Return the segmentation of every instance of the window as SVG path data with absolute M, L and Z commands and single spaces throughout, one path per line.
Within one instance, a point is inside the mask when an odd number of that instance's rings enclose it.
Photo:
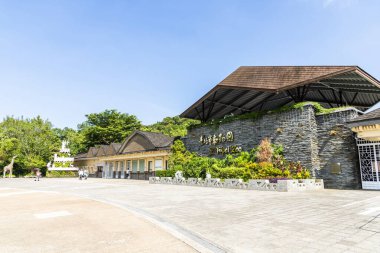
M 162 161 L 162 159 L 159 159 L 155 160 L 155 170 L 157 171 L 158 170 L 162 170 L 162 164 L 163 166 Z
M 124 172 L 124 161 L 120 161 L 120 169 L 118 169 L 122 172 Z
M 140 172 L 144 172 L 145 168 L 145 160 L 139 160 L 139 168 Z

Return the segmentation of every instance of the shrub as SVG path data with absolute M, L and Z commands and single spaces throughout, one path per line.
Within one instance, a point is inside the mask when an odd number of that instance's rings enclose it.
M 257 148 L 252 149 L 250 152 L 242 152 L 237 155 L 226 155 L 224 159 L 219 159 L 207 157 L 203 157 L 191 152 L 187 151 L 182 141 L 178 140 L 172 145 L 172 153 L 169 159 L 169 170 L 163 171 L 157 171 L 155 175 L 162 177 L 174 177 L 175 171 L 182 171 L 185 178 L 193 177 L 194 178 L 206 178 L 206 173 L 210 173 L 213 178 L 219 178 L 223 179 L 232 178 L 239 178 L 244 180 L 255 179 L 302 178 L 310 178 L 310 172 L 301 166 L 300 162 L 290 162 L 285 159 L 283 155 L 283 149 L 281 145 L 272 145 L 268 139 L 264 139 Z
M 218 178 L 224 179 L 233 178 L 238 178 L 243 179 L 246 169 L 247 168 L 237 167 L 227 167 L 225 168 L 220 168 L 218 172 Z
M 256 159 L 257 157 L 258 162 L 271 162 L 273 155 L 273 148 L 268 138 L 265 138 L 261 141 L 256 154 Z
M 171 169 L 167 169 L 169 170 L 159 170 L 155 172 L 155 175 L 158 177 L 174 177 L 175 173 L 178 170 Z
M 77 172 L 73 171 L 56 171 L 52 170 L 54 171 L 47 171 L 46 173 L 46 177 L 50 178 L 61 177 L 77 177 Z

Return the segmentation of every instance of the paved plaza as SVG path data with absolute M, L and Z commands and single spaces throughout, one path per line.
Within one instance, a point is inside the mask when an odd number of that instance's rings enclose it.
M 43 179 L 39 183 L 29 179 L 0 179 L 1 223 L 0 252 L 197 252 L 375 252 L 380 252 L 380 191 L 326 190 L 312 192 L 289 193 L 285 192 L 269 192 L 195 187 L 172 185 L 150 185 L 147 181 L 91 179 L 82 182 L 77 179 Z

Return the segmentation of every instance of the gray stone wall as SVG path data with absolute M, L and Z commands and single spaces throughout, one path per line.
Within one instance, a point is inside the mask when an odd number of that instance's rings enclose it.
M 317 116 L 312 105 L 306 105 L 302 108 L 278 113 L 270 113 L 255 119 L 251 119 L 237 120 L 221 124 L 215 124 L 211 126 L 202 126 L 191 129 L 183 140 L 188 150 L 192 151 L 204 156 L 210 156 L 210 147 L 227 146 L 235 145 L 242 147 L 243 151 L 249 151 L 258 145 L 263 138 L 269 138 L 273 143 L 280 144 L 284 147 L 284 154 L 286 158 L 291 161 L 300 161 L 302 165 L 310 169 L 313 176 L 318 178 L 327 179 L 326 187 L 335 188 L 358 188 L 359 171 L 355 141 L 351 131 L 342 125 L 349 119 L 357 116 L 357 112 L 353 110 Z M 229 131 L 232 131 L 234 135 L 234 141 L 221 143 L 214 145 L 202 145 L 199 141 L 201 136 L 211 136 L 221 134 L 225 134 Z M 338 174 L 331 173 L 330 169 L 331 161 L 337 163 L 341 163 L 342 172 Z M 212 155 L 220 158 L 224 155 Z M 337 132 L 330 132 L 333 130 Z
M 284 154 L 286 158 L 292 161 L 299 161 L 305 166 L 313 170 L 319 167 L 317 157 L 315 157 L 318 151 L 317 146 L 312 144 L 316 137 L 317 129 L 314 110 L 312 106 L 307 105 L 303 108 L 280 113 L 267 114 L 257 119 L 252 119 L 238 120 L 219 125 L 198 127 L 190 130 L 187 136 L 183 140 L 188 150 L 192 151 L 204 156 L 208 156 L 211 145 L 200 145 L 199 138 L 203 135 L 207 136 L 222 133 L 224 134 L 231 130 L 234 134 L 234 141 L 231 143 L 224 143 L 216 146 L 236 145 L 242 147 L 243 151 L 249 151 L 260 143 L 261 140 L 267 137 L 274 143 L 283 145 L 284 149 Z
M 320 168 L 317 172 L 317 178 L 324 178 L 325 185 L 329 188 L 352 189 L 357 189 L 361 188 L 361 182 L 357 148 L 353 132 L 344 124 L 349 120 L 358 117 L 357 111 L 353 110 L 346 110 L 344 111 L 316 116 L 318 137 L 318 154 L 320 161 Z

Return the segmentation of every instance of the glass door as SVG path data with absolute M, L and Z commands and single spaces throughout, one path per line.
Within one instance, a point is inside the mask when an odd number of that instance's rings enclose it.
M 153 161 L 148 161 L 148 172 L 151 172 L 152 171 L 152 167 Z
M 133 160 L 132 163 L 132 170 L 135 174 L 137 172 L 138 166 L 138 160 Z

